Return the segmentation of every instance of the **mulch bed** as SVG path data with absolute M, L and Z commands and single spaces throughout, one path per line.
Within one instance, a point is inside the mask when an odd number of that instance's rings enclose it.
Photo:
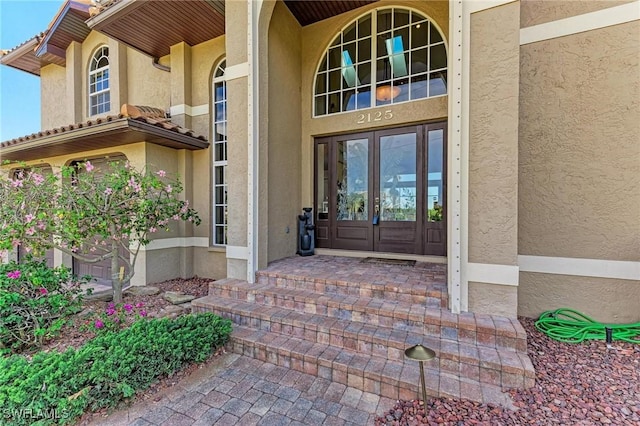
M 598 424 L 640 425 L 640 344 L 614 342 L 615 350 L 608 350 L 604 341 L 590 341 L 579 344 L 560 343 L 535 330 L 533 319 L 519 318 L 528 334 L 528 352 L 536 371 L 536 384 L 532 389 L 510 391 L 514 404 L 518 409 L 514 411 L 490 404 L 482 404 L 469 401 L 441 398 L 428 400 L 425 408 L 421 401 L 399 401 L 391 408 L 376 419 L 375 426 L 416 425 L 420 424 L 437 425 L 592 425 Z

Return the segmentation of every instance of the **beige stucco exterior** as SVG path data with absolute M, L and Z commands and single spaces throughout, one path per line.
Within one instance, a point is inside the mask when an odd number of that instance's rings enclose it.
M 70 161 L 121 152 L 136 166 L 150 165 L 178 173 L 186 186 L 183 195 L 202 216 L 201 227 L 182 225 L 172 234 L 156 236 L 172 247 L 150 246 L 141 256 L 136 285 L 179 276 L 250 279 L 254 251 L 258 269 L 279 258 L 294 255 L 296 248 L 296 218 L 302 207 L 313 205 L 313 142 L 317 137 L 460 119 L 462 136 L 449 127 L 449 148 L 459 141 L 461 156 L 449 155 L 449 176 L 463 176 L 457 189 L 463 214 L 458 230 L 461 244 L 462 305 L 470 311 L 511 316 L 538 316 L 542 311 L 565 306 L 583 311 L 605 322 L 640 321 L 640 278 L 627 273 L 628 279 L 608 277 L 608 267 L 633 269 L 640 259 L 640 20 L 586 30 L 574 22 L 585 14 L 602 12 L 631 1 L 532 0 L 467 3 L 468 16 L 449 16 L 455 5 L 448 1 L 384 0 L 302 27 L 283 1 L 268 0 L 248 11 L 247 1 L 226 1 L 226 34 L 199 44 L 175 43 L 159 62 L 170 70 L 155 68 L 150 57 L 93 30 L 82 43 L 71 43 L 66 50 L 66 66 L 50 65 L 41 68 L 43 130 L 89 119 L 87 78 L 90 59 L 100 45 L 110 46 L 111 114 L 117 114 L 122 103 L 157 107 L 172 113 L 171 121 L 212 139 L 212 80 L 215 67 L 226 57 L 228 105 L 228 247 L 211 247 L 212 148 L 194 151 L 176 150 L 145 143 L 43 159 L 55 168 Z M 315 78 L 319 61 L 334 37 L 353 20 L 375 9 L 392 6 L 408 7 L 428 16 L 443 33 L 449 57 L 449 95 L 364 110 L 313 117 L 312 105 Z M 617 262 L 589 277 L 530 271 L 521 266 L 521 257 L 540 257 L 561 265 L 564 258 Z M 560 26 L 570 34 L 532 42 L 521 41 L 532 26 L 540 33 L 553 32 L 540 23 Z M 391 111 L 381 122 L 360 119 L 362 115 Z M 452 113 L 457 98 L 465 103 L 461 119 Z M 463 65 L 450 64 L 455 56 L 469 61 Z M 455 85 L 466 92 L 460 97 L 453 97 Z M 455 28 L 466 32 L 457 45 Z M 453 224 L 453 209 L 449 209 L 448 223 Z

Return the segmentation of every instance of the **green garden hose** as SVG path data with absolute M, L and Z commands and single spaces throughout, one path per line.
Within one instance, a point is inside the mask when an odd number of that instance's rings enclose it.
M 579 343 L 585 340 L 607 340 L 607 329 L 610 329 L 611 336 L 608 343 L 612 340 L 619 340 L 632 343 L 640 344 L 640 322 L 629 324 L 605 324 L 597 322 L 591 318 L 577 311 L 566 308 L 562 308 L 554 311 L 547 311 L 541 314 L 539 318 L 535 323 L 535 327 L 542 332 L 546 334 L 551 338 L 562 342 L 575 343 Z

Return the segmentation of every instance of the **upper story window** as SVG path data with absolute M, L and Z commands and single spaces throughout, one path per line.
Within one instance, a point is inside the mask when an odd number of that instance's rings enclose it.
M 447 54 L 444 40 L 438 28 L 425 16 L 413 10 L 395 7 L 375 10 L 350 23 L 332 42 L 321 59 L 316 76 L 314 95 L 314 115 L 318 116 L 403 102 L 446 94 L 447 66 Z
M 213 126 L 213 175 L 212 216 L 212 241 L 213 245 L 227 245 L 228 218 L 227 187 L 227 98 L 225 72 L 226 64 L 226 60 L 223 60 L 218 66 L 215 71 L 212 84 Z
M 102 46 L 95 53 L 91 61 L 89 71 L 89 110 L 91 116 L 108 112 L 110 111 L 109 58 L 109 51 L 107 46 Z

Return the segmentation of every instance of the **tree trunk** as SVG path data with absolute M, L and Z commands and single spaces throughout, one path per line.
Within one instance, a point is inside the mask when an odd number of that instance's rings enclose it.
M 111 264 L 112 280 L 113 298 L 113 302 L 116 304 L 122 303 L 123 298 L 122 295 L 122 282 L 120 279 L 119 269 L 118 254 L 118 245 L 117 241 L 113 240 L 111 242 Z M 111 225 L 111 235 L 114 236 L 116 235 L 116 231 L 115 226 Z

